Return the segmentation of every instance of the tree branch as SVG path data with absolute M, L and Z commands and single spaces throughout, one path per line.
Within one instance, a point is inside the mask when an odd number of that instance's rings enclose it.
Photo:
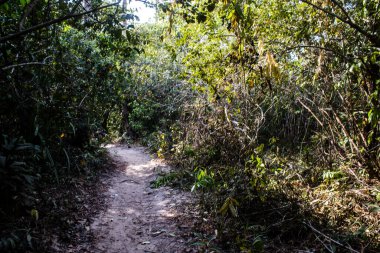
M 147 0 L 135 0 L 142 3 L 150 7 L 150 8 L 154 8 L 157 7 L 157 4 L 149 1 Z
M 3 71 L 10 69 L 12 69 L 16 67 L 18 67 L 30 65 L 49 65 L 43 62 L 27 62 L 29 63 L 24 63 L 16 64 L 8 66 L 2 68 Z
M 283 55 L 285 52 L 290 51 L 294 49 L 307 48 L 317 49 L 333 53 L 333 54 L 338 55 L 344 59 L 350 59 L 354 58 L 346 55 L 345 55 L 338 51 L 333 49 L 320 46 L 312 45 L 296 45 L 298 46 L 288 47 L 284 49 L 284 50 L 280 52 L 280 55 Z
M 359 251 L 355 250 L 350 247 L 348 247 L 339 242 L 340 241 L 335 240 L 328 236 L 324 234 L 320 231 L 316 229 L 316 228 L 312 226 L 310 221 L 307 222 L 309 223 L 303 222 L 303 224 L 304 224 L 310 228 L 311 228 L 311 230 L 323 236 L 330 241 L 342 247 L 347 249 L 351 252 L 359 253 Z
M 10 65 L 4 67 L 0 67 L 2 71 L 9 70 L 7 69 L 12 69 L 12 72 L 14 68 L 23 66 L 34 65 L 50 65 L 47 63 L 48 59 L 52 58 L 52 56 L 49 56 L 47 57 L 41 62 L 31 62 L 21 63 Z
M 298 98 L 295 100 L 300 103 L 305 109 L 311 113 L 314 118 L 322 128 L 324 128 L 324 124 L 321 121 L 314 113 L 311 109 Z
M 313 7 L 314 8 L 319 10 L 325 13 L 338 19 L 366 37 L 374 46 L 379 47 L 380 47 L 380 39 L 378 36 L 371 34 L 353 22 L 352 21 L 351 19 L 348 20 L 326 9 L 316 5 L 307 0 L 299 0 Z
M 80 13 L 75 14 L 71 14 L 40 24 L 21 31 L 16 33 L 10 34 L 3 37 L 0 37 L 0 43 L 2 43 L 15 38 L 26 35 L 27 34 L 50 26 L 64 21 L 70 19 L 79 17 L 107 8 L 118 5 L 120 2 L 120 0 L 118 2 L 95 8 L 91 10 Z
M 73 14 L 77 9 L 82 2 L 82 0 L 79 0 L 75 5 L 70 12 L 70 14 Z
M 24 30 L 24 24 L 27 18 L 33 9 L 40 0 L 35 0 L 29 4 L 24 12 L 24 13 L 20 21 L 19 26 L 19 31 Z
M 351 18 L 346 10 L 341 3 L 338 2 L 338 0 L 331 0 L 331 2 L 335 4 L 344 14 L 350 21 L 352 21 Z

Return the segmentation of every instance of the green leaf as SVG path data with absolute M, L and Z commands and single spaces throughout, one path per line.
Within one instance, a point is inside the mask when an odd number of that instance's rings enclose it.
M 372 204 L 370 205 L 369 206 L 369 211 L 373 213 L 375 213 L 380 212 L 380 207 L 378 205 Z
M 255 239 L 252 246 L 254 250 L 254 252 L 263 252 L 264 248 L 264 243 L 260 236 L 256 238 Z
M 233 217 L 238 217 L 237 209 L 232 202 L 229 204 L 229 209 Z

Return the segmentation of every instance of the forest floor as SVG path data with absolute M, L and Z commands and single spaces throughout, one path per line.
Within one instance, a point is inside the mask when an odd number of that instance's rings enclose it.
M 110 177 L 104 179 L 109 187 L 105 194 L 106 208 L 95 217 L 90 229 L 94 237 L 94 241 L 91 252 L 120 253 L 118 252 L 128 253 L 163 252 L 168 253 L 173 252 L 197 252 L 192 232 L 197 222 L 201 218 L 195 206 L 195 200 L 191 193 L 168 187 L 151 188 L 151 184 L 160 173 L 168 173 L 172 169 L 161 160 L 152 158 L 143 147 L 122 145 L 108 145 L 107 148 L 111 157 L 118 168 Z

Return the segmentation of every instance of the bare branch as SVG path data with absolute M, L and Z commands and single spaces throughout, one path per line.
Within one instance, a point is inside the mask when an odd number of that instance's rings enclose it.
M 2 37 L 0 37 L 0 43 L 2 43 L 15 38 L 26 35 L 27 34 L 50 26 L 64 21 L 70 19 L 79 17 L 107 8 L 118 5 L 120 2 L 120 0 L 118 2 L 99 7 L 92 9 L 91 10 L 76 14 L 70 14 L 50 21 L 34 26 L 19 32 Z
M 359 253 L 359 251 L 355 250 L 350 247 L 348 247 L 339 242 L 340 241 L 335 240 L 328 236 L 324 234 L 311 225 L 310 221 L 307 222 L 309 223 L 303 222 L 303 224 L 304 224 L 310 228 L 315 232 L 324 237 L 330 241 L 350 251 L 351 252 Z
M 297 100 L 306 110 L 310 112 L 315 119 L 322 128 L 324 127 L 324 125 L 321 121 L 314 113 L 311 109 L 298 98 Z
M 12 69 L 18 67 L 30 65 L 47 65 L 46 63 L 42 62 L 29 62 L 27 63 L 23 63 L 11 65 L 7 66 L 2 68 L 3 71 L 10 69 Z
M 42 62 L 34 62 L 20 63 L 7 66 L 1 68 L 1 70 L 5 71 L 6 70 L 10 69 L 14 69 L 14 68 L 23 66 L 32 65 L 49 65 L 45 62 L 49 61 L 47 60 L 53 57 L 51 56 L 46 57 Z

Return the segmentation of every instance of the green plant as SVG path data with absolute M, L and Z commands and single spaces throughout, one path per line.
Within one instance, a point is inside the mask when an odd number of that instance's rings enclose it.
M 170 172 L 163 175 L 159 175 L 156 179 L 150 183 L 152 189 L 153 188 L 158 188 L 160 187 L 172 185 L 175 181 L 179 180 L 180 175 L 178 173 L 174 172 Z
M 238 217 L 238 214 L 237 207 L 239 204 L 237 200 L 231 197 L 227 197 L 222 206 L 219 210 L 219 213 L 223 214 L 221 215 L 226 215 L 228 210 L 230 210 L 229 211 L 233 217 Z
M 268 177 L 269 171 L 262 158 L 258 157 L 260 156 L 251 155 L 250 159 L 247 161 L 246 166 L 246 170 L 247 172 L 251 177 L 250 183 L 253 188 L 259 192 L 265 189 L 267 186 L 269 182 L 269 178 Z
M 0 197 L 2 200 L 0 208 L 4 211 L 11 213 L 20 211 L 20 209 L 26 206 L 30 207 L 33 203 L 33 195 L 32 193 L 35 187 L 35 182 L 39 177 L 38 170 L 36 164 L 40 157 L 40 147 L 26 142 L 21 138 L 11 138 L 5 135 L 4 135 L 0 145 Z
M 191 189 L 191 191 L 199 190 L 200 189 L 205 190 L 209 188 L 211 188 L 215 185 L 214 176 L 214 172 L 208 172 L 207 169 L 203 169 L 198 167 L 194 170 L 196 174 L 196 179 Z
M 334 171 L 326 170 L 328 171 L 323 171 L 323 173 L 322 177 L 325 182 L 330 183 L 336 180 L 338 181 L 343 179 L 347 179 L 348 178 L 344 176 L 346 175 L 341 171 Z

